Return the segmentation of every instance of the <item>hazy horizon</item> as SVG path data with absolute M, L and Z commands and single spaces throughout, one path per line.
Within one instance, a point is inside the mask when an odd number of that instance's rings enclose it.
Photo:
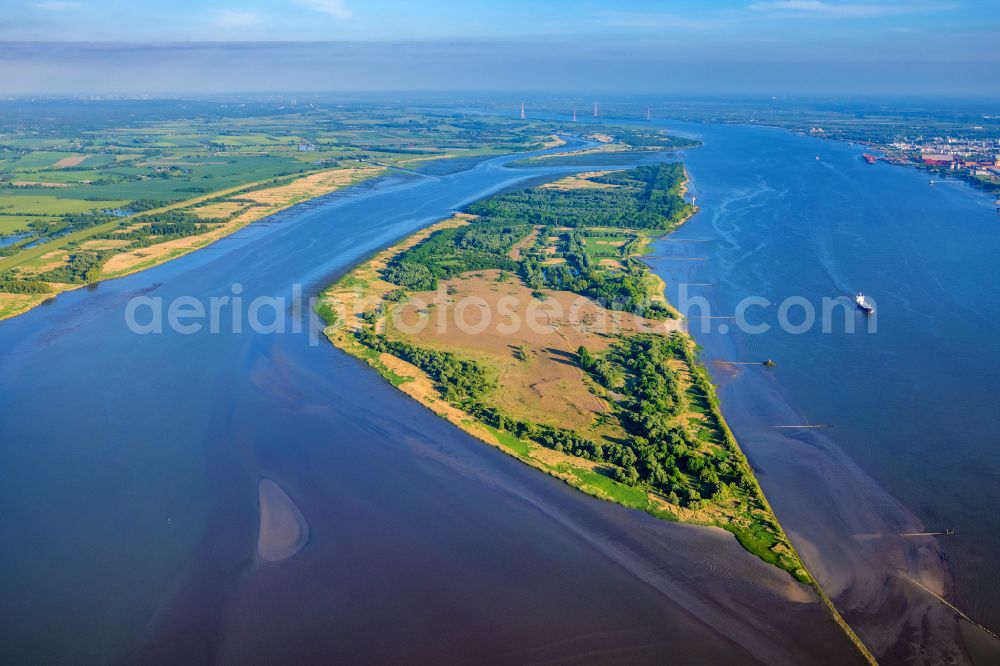
M 676 2 L 628 1 L 611 10 L 588 2 L 532 3 L 514 0 L 496 8 L 434 0 L 417 5 L 389 0 L 316 0 L 143 3 L 122 7 L 108 0 L 19 2 L 0 19 L 0 95 L 63 94 L 152 94 L 296 91 L 308 92 L 431 91 L 509 91 L 677 94 L 816 95 L 831 94 L 990 97 L 1000 88 L 1000 19 L 993 3 L 974 0 L 947 2 L 844 2 L 814 0 L 726 1 L 698 7 Z

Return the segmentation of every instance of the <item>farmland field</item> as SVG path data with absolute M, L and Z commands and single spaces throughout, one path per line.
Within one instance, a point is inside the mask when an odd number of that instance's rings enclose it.
M 468 159 L 541 148 L 562 141 L 540 124 L 495 118 L 410 112 L 404 109 L 266 103 L 234 106 L 218 103 L 165 101 L 151 102 L 129 101 L 74 102 L 73 101 L 0 102 L 0 239 L 0 294 L 11 294 L 0 316 L 12 316 L 38 302 L 25 294 L 46 294 L 153 266 L 202 246 L 246 224 L 294 204 L 377 175 L 392 167 L 430 169 L 428 160 L 456 157 Z

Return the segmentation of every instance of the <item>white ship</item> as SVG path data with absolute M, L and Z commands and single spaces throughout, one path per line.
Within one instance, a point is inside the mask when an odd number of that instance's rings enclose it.
M 872 314 L 875 310 L 874 306 L 860 291 L 855 297 L 855 301 L 858 307 L 867 314 Z

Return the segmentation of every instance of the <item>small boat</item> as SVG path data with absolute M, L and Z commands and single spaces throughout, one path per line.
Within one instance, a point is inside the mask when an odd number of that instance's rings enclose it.
M 875 309 L 873 304 L 863 295 L 860 291 L 855 297 L 855 301 L 858 307 L 864 312 L 869 315 L 873 313 Z

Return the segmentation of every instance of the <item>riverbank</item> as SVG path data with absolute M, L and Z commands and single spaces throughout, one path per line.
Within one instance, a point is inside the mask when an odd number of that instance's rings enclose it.
M 304 202 L 381 175 L 386 169 L 367 166 L 317 171 L 295 178 L 250 184 L 194 198 L 72 233 L 60 239 L 0 260 L 0 271 L 15 271 L 16 284 L 34 283 L 36 278 L 64 266 L 70 266 L 78 255 L 98 257 L 93 272 L 89 271 L 76 282 L 40 281 L 48 291 L 44 293 L 0 293 L 0 320 L 19 315 L 66 292 L 103 280 L 121 277 L 154 267 L 209 245 L 232 234 L 250 224 Z M 156 223 L 157 216 L 183 214 L 195 224 L 202 223 L 201 232 L 174 237 L 150 235 L 151 243 L 135 243 L 133 237 L 137 231 Z
M 779 524 L 723 416 L 705 368 L 695 359 L 694 342 L 681 328 L 669 304 L 655 311 L 668 315 L 650 319 L 631 312 L 610 309 L 577 293 L 532 283 L 531 272 L 512 265 L 455 272 L 428 289 L 412 292 L 400 286 L 402 273 L 415 271 L 409 258 L 427 255 L 441 238 L 458 236 L 477 226 L 477 215 L 462 213 L 422 230 L 360 264 L 323 292 L 318 312 L 328 324 L 325 333 L 334 345 L 371 366 L 395 387 L 466 433 L 587 494 L 665 519 L 724 529 L 733 533 L 746 550 L 790 573 L 802 584 L 812 587 L 835 621 L 867 661 L 875 660 L 802 564 Z M 655 369 L 675 381 L 674 407 L 659 407 L 677 415 L 670 425 L 674 437 L 691 436 L 695 450 L 683 469 L 707 484 L 715 479 L 717 491 L 705 498 L 677 478 L 684 473 L 674 466 L 671 492 L 641 479 L 632 462 L 619 460 L 592 443 L 628 440 L 637 436 L 622 405 L 642 400 L 632 392 L 633 381 L 646 381 L 641 373 L 630 379 L 626 360 L 659 348 L 670 349 Z M 535 225 L 510 238 L 504 247 L 508 258 L 518 258 L 530 245 L 547 266 L 565 265 L 567 252 L 558 252 L 558 232 L 579 244 L 578 232 L 567 228 Z M 602 255 L 591 243 L 621 248 L 618 259 L 600 259 L 601 272 L 612 272 L 640 265 L 633 255 L 644 252 L 652 234 L 609 240 L 622 229 L 590 227 L 580 256 Z M 724 459 L 726 473 L 736 472 L 739 483 L 728 484 L 703 464 L 698 447 L 706 454 Z M 537 188 L 575 192 L 602 188 L 581 186 L 579 174 Z M 644 281 L 644 290 L 666 304 L 662 279 Z M 531 309 L 545 317 L 542 328 L 510 326 L 529 318 Z M 491 330 L 486 313 L 502 312 L 503 323 Z M 660 236 L 676 229 L 695 213 L 693 206 Z M 686 187 L 686 178 L 670 186 L 675 195 Z M 464 313 L 472 311 L 480 315 L 470 326 Z M 643 264 L 639 274 L 655 278 Z M 683 488 L 692 494 L 683 499 L 677 493 Z M 438 325 L 425 327 L 431 317 Z M 608 171 L 590 177 L 604 178 Z

